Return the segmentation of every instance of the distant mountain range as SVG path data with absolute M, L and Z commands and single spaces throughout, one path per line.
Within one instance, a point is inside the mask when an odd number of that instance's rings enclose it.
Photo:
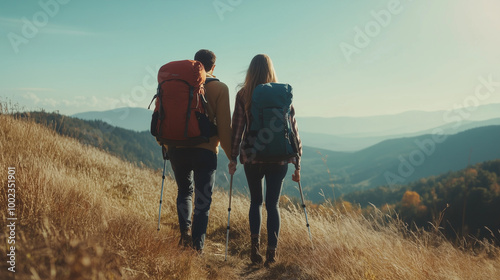
M 471 113 L 466 109 L 451 111 L 437 111 L 431 112 L 413 111 L 392 115 L 361 117 L 337 117 L 329 118 L 307 117 L 298 117 L 299 130 L 303 141 L 307 146 L 336 151 L 358 151 L 389 139 L 415 136 L 432 133 L 437 128 L 443 130 L 445 134 L 455 134 L 472 128 L 490 125 L 500 125 L 500 104 L 489 104 L 476 107 Z M 101 120 L 115 126 L 137 131 L 144 131 L 149 130 L 152 111 L 142 108 L 125 107 L 107 111 L 99 111 L 79 113 L 72 116 L 84 120 Z
M 331 118 L 309 117 L 303 117 L 298 116 L 299 130 L 306 132 L 326 134 L 345 137 L 356 138 L 390 136 L 404 135 L 418 133 L 431 129 L 448 125 L 457 128 L 468 122 L 483 121 L 496 118 L 500 118 L 500 104 L 489 104 L 476 107 L 470 110 L 461 108 L 453 111 L 435 111 L 431 112 L 421 111 L 410 111 L 392 115 L 386 115 L 362 117 L 335 117 Z
M 386 140 L 406 137 L 410 137 L 427 134 L 431 134 L 435 131 L 442 131 L 447 134 L 454 134 L 474 128 L 493 125 L 500 125 L 500 117 L 483 121 L 462 121 L 460 125 L 454 124 L 447 124 L 439 127 L 428 129 L 422 131 L 404 134 L 365 137 L 339 136 L 334 135 L 317 133 L 305 131 L 300 131 L 300 134 L 302 141 L 310 146 L 323 149 L 339 151 L 358 151 Z
M 452 135 L 439 135 L 431 134 L 387 140 L 356 152 L 338 152 L 310 147 L 306 144 L 303 150 L 301 180 L 307 199 L 317 202 L 323 201 L 322 191 L 326 198 L 338 198 L 341 194 L 368 189 L 383 185 L 393 185 L 406 184 L 422 178 L 464 168 L 468 165 L 500 158 L 500 126 L 487 126 L 468 130 Z M 29 113 L 28 117 L 51 127 L 59 133 L 75 138 L 84 143 L 102 148 L 116 155 L 141 165 L 142 164 L 155 169 L 162 168 L 161 149 L 148 131 L 136 132 L 111 126 L 101 121 L 85 121 L 55 114 L 41 113 Z M 222 151 L 218 156 L 217 185 L 224 188 L 229 187 L 227 168 L 228 160 Z M 238 164 L 238 170 L 234 177 L 234 186 L 236 191 L 247 193 L 246 180 L 242 166 Z M 289 171 L 284 184 L 283 193 L 298 197 L 297 184 L 291 181 L 292 165 L 289 165 Z
M 124 107 L 105 111 L 93 111 L 78 113 L 71 116 L 83 120 L 100 120 L 106 122 L 110 125 L 127 129 L 140 132 L 145 131 L 150 129 L 150 124 L 152 115 L 152 111 L 144 108 L 132 107 Z

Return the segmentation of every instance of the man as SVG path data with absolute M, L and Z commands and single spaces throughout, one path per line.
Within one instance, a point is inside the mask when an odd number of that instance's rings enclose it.
M 231 122 L 228 87 L 223 83 L 217 80 L 213 74 L 216 58 L 215 54 L 211 51 L 203 49 L 196 53 L 194 59 L 202 63 L 205 69 L 207 80 L 205 84 L 205 96 L 209 106 L 208 109 L 209 119 L 217 125 L 217 135 L 210 137 L 209 142 L 192 147 L 168 147 L 168 153 L 178 187 L 177 208 L 181 237 L 180 244 L 189 247 L 192 239 L 192 246 L 201 253 L 203 249 L 212 197 L 212 191 L 214 186 L 217 163 L 218 146 L 221 145 L 227 157 L 230 158 L 231 152 Z M 195 195 L 193 219 L 190 218 L 193 213 L 192 204 L 193 190 Z

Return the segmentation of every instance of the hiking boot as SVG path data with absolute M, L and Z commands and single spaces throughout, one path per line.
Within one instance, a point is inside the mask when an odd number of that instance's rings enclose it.
M 250 258 L 253 264 L 259 264 L 263 262 L 263 259 L 259 252 L 260 245 L 259 238 L 259 234 L 252 234 L 251 237 L 251 254 Z
M 188 230 L 182 231 L 181 232 L 181 237 L 179 242 L 179 246 L 185 246 L 183 247 L 188 248 L 192 247 L 192 241 L 191 236 L 189 228 Z
M 264 264 L 267 268 L 276 262 L 276 249 L 272 249 L 268 248 L 266 254 L 266 262 Z

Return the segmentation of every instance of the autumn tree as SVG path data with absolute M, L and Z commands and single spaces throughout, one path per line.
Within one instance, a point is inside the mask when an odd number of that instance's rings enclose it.
M 408 190 L 404 193 L 401 203 L 403 208 L 408 208 L 417 207 L 421 204 L 421 200 L 420 195 L 416 192 Z

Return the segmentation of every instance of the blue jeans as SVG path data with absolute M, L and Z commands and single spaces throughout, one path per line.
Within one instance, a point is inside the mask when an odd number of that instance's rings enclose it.
M 249 221 L 251 234 L 260 234 L 261 223 L 262 217 L 261 213 L 263 201 L 263 179 L 265 176 L 266 186 L 265 204 L 268 216 L 267 221 L 268 248 L 273 249 L 277 248 L 280 226 L 279 200 L 284 178 L 286 176 L 288 165 L 281 165 L 273 163 L 261 163 L 257 164 L 245 164 L 244 168 L 248 184 L 250 190 L 251 200 L 249 214 Z
M 201 148 L 175 148 L 169 147 L 168 153 L 178 188 L 177 203 L 177 209 L 179 225 L 181 232 L 189 231 L 192 228 L 193 247 L 198 250 L 203 249 L 212 197 L 212 193 L 215 181 L 215 175 L 217 164 L 217 157 L 215 153 L 209 150 Z M 194 214 L 191 221 L 191 217 L 193 213 L 192 204 L 193 190 L 195 194 L 194 209 Z

